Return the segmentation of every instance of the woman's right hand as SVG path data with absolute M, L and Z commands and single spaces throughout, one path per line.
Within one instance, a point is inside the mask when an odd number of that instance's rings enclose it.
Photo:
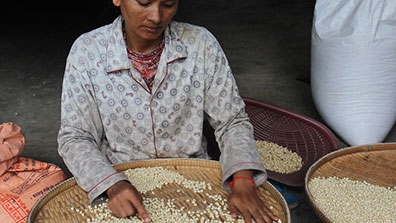
M 148 212 L 145 208 L 143 204 L 143 199 L 141 195 L 133 185 L 126 181 L 119 181 L 109 188 L 106 192 L 109 199 L 108 202 L 108 206 L 112 212 L 113 215 L 120 218 L 124 218 L 138 214 L 139 217 L 144 220 L 145 223 L 151 222 Z

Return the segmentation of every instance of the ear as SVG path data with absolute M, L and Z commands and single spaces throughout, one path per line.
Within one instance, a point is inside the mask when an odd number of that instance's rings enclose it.
M 121 5 L 121 1 L 123 0 L 112 0 L 113 4 L 118 7 Z

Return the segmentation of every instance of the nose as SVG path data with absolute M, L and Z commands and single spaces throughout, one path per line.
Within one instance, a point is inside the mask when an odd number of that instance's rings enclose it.
M 156 6 L 155 6 L 153 7 L 152 7 L 148 14 L 148 20 L 152 21 L 155 25 L 156 24 L 160 23 L 161 19 L 161 13 L 162 15 L 160 7 Z

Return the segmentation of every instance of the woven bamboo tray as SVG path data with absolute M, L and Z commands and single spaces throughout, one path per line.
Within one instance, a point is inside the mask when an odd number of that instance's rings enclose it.
M 396 178 L 394 174 L 396 171 L 396 143 L 380 143 L 378 144 L 358 146 L 345 148 L 328 154 L 320 159 L 311 166 L 307 172 L 305 179 L 305 189 L 308 199 L 316 214 L 320 217 L 323 222 L 331 222 L 317 206 L 308 188 L 308 184 L 311 179 L 318 177 L 330 177 L 349 178 L 350 180 L 365 181 L 368 183 L 384 187 L 390 187 L 392 188 L 396 186 Z
M 30 212 L 26 222 L 44 223 L 45 222 L 57 222 L 78 223 L 85 222 L 89 216 L 84 217 L 72 210 L 72 207 L 83 210 L 90 204 L 86 194 L 76 183 L 75 178 L 72 178 L 60 184 L 37 201 Z M 179 173 L 189 180 L 205 181 L 212 184 L 212 190 L 206 192 L 214 195 L 219 194 L 226 196 L 230 193 L 221 187 L 221 167 L 217 161 L 193 159 L 156 159 L 154 160 L 139 161 L 116 165 L 115 168 L 120 171 L 124 171 L 129 169 L 143 167 L 156 167 L 160 166 Z M 290 223 L 290 213 L 286 202 L 281 194 L 270 184 L 266 182 L 258 190 L 263 200 L 267 206 L 273 206 L 273 211 L 283 222 Z M 156 191 L 155 196 L 159 198 L 176 198 L 182 200 L 190 199 L 203 200 L 200 196 L 186 188 L 178 186 L 178 184 L 170 184 L 175 186 L 164 187 L 160 190 Z M 181 202 L 180 206 L 189 206 L 185 209 L 192 208 L 194 209 L 199 208 L 204 209 L 204 203 L 198 205 L 193 207 L 190 203 Z M 153 196 L 145 194 L 142 196 Z

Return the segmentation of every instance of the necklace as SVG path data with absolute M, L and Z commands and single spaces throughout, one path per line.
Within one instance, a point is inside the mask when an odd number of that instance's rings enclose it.
M 129 47 L 127 47 L 128 55 L 129 59 L 133 62 L 134 66 L 137 64 L 141 67 L 145 69 L 152 70 L 156 70 L 165 44 L 163 40 L 159 46 L 158 46 L 152 51 L 146 54 L 132 51 Z
M 141 74 L 142 77 L 145 81 L 151 92 L 151 90 L 153 85 L 153 81 L 155 77 L 155 74 L 157 70 L 161 55 L 165 45 L 165 43 L 164 39 L 163 39 L 159 46 L 158 46 L 152 51 L 148 53 L 141 53 L 132 51 L 127 45 L 126 48 L 127 46 L 128 57 L 137 71 Z M 125 29 L 123 29 L 124 38 L 125 42 L 127 42 Z

